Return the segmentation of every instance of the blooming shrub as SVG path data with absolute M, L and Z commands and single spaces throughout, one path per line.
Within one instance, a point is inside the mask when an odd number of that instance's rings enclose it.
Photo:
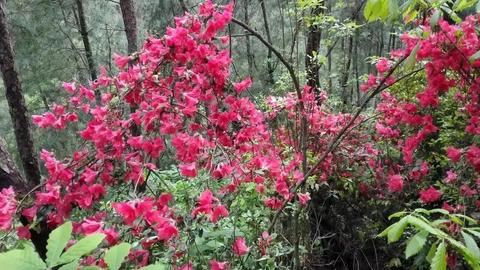
M 369 114 L 336 113 L 328 107 L 327 96 L 306 86 L 294 93 L 267 97 L 264 112 L 242 93 L 251 86 L 251 78 L 232 83 L 230 76 L 231 59 L 225 46 L 229 39 L 219 35 L 232 19 L 233 5 L 217 6 L 207 0 L 199 8 L 198 15 L 186 14 L 175 19 L 175 26 L 167 29 L 165 36 L 148 38 L 139 52 L 130 56 L 114 56 L 119 73 L 111 78 L 104 69 L 99 79 L 86 87 L 75 82 L 62 84 L 71 96 L 67 105 L 54 105 L 51 112 L 33 116 L 33 123 L 42 128 L 65 129 L 69 123 L 87 119 L 78 135 L 86 142 L 68 158 L 60 160 L 51 152 L 43 149 L 40 156 L 48 173 L 43 185 L 35 194 L 33 203 L 18 210 L 33 226 L 44 221 L 51 230 L 71 219 L 74 233 L 84 235 L 105 234 L 104 246 L 111 246 L 121 242 L 136 243 L 129 251 L 128 262 L 138 268 L 159 260 L 180 269 L 204 268 L 227 269 L 240 265 L 252 268 L 259 267 L 275 243 L 275 216 L 288 206 L 296 210 L 306 208 L 319 184 L 327 184 L 340 179 L 353 179 L 358 188 L 346 196 L 358 193 L 364 198 L 376 201 L 395 201 L 406 195 L 405 205 L 411 202 L 428 207 L 441 203 L 450 211 L 467 208 L 471 212 L 480 206 L 478 199 L 480 163 L 480 149 L 477 145 L 480 131 L 479 82 L 476 76 L 480 61 L 474 57 L 480 46 L 476 29 L 478 18 L 470 17 L 460 25 L 451 25 L 441 20 L 435 28 L 424 24 L 422 35 L 402 34 L 405 49 L 391 53 L 391 59 L 382 58 L 376 65 L 378 74 L 371 74 L 361 89 L 368 94 L 383 93 L 375 112 L 381 116 L 375 122 L 373 132 L 368 129 Z M 407 100 L 385 89 L 398 87 L 402 72 L 408 72 L 408 67 L 398 69 L 396 64 L 409 57 L 423 67 L 427 87 Z M 451 129 L 440 117 L 439 108 L 451 100 L 456 101 L 456 113 L 462 116 L 465 141 L 437 145 L 435 139 Z M 0 196 L 0 229 L 10 229 L 16 206 L 13 189 L 5 189 Z M 166 156 L 176 162 L 175 170 L 166 176 L 159 169 L 159 160 Z M 81 261 L 83 265 L 105 266 L 99 250 Z M 22 238 L 29 238 L 27 227 L 20 227 L 17 234 Z M 101 92 L 101 103 L 95 102 L 95 92 Z M 132 134 L 133 125 L 141 130 L 141 135 Z M 443 158 L 437 161 L 432 151 Z

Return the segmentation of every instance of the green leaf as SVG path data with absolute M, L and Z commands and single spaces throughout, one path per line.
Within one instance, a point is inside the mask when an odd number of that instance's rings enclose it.
M 121 243 L 111 248 L 107 251 L 105 256 L 104 259 L 106 263 L 109 267 L 109 270 L 118 270 L 131 249 L 131 245 L 127 243 Z
M 405 211 L 399 211 L 401 212 L 397 212 L 393 214 L 388 217 L 388 220 L 390 220 L 394 218 L 398 218 L 403 216 L 408 213 Z
M 80 240 L 66 251 L 66 252 L 61 255 L 59 262 L 62 263 L 68 263 L 85 255 L 93 251 L 102 241 L 106 236 L 103 234 L 98 233 L 94 234 L 91 234 Z
M 479 13 L 480 13 L 480 1 L 478 1 L 476 5 L 476 12 Z
M 407 259 L 414 255 L 416 255 L 424 246 L 426 242 L 427 238 L 429 234 L 426 230 L 422 230 L 409 239 L 409 240 L 406 247 L 405 254 L 405 255 Z
M 68 242 L 71 237 L 72 231 L 72 222 L 66 222 L 54 230 L 50 233 L 49 238 L 47 242 L 47 251 L 46 255 L 47 255 L 46 261 L 48 266 L 51 267 L 56 266 L 56 264 L 66 246 Z
M 435 253 L 434 257 L 432 259 L 431 265 L 431 270 L 446 270 L 446 247 L 444 242 L 441 242 L 438 246 Z
M 28 246 L 21 250 L 13 250 L 0 254 L 0 269 L 24 270 L 45 270 L 46 266 L 42 259 L 39 256 L 33 249 L 32 247 Z
M 475 5 L 475 2 L 476 4 L 478 0 L 457 0 L 454 5 L 454 10 L 458 12 L 469 8 Z
M 439 208 L 441 209 L 433 209 L 428 211 L 431 213 L 439 213 L 444 215 L 448 215 L 449 213 L 447 210 L 443 209 Z
M 69 263 L 64 265 L 57 270 L 77 270 L 79 263 L 79 261 L 77 260 L 75 260 Z
M 427 262 L 431 263 L 437 249 L 437 243 L 433 243 L 435 244 L 432 244 L 427 255 L 425 259 L 427 260 Z
M 96 266 L 85 266 L 87 267 L 83 267 L 82 270 L 104 270 Z
M 469 249 L 477 260 L 480 260 L 480 250 L 474 238 L 469 234 L 463 231 L 461 233 L 464 239 L 466 247 Z
M 427 231 L 431 234 L 442 237 L 448 237 L 448 235 L 444 232 L 439 229 L 433 227 L 424 221 L 414 216 L 408 216 L 408 222 L 413 225 L 419 228 Z
M 420 46 L 420 43 L 417 43 L 413 50 L 412 50 L 410 54 L 405 61 L 405 67 L 407 70 L 411 70 L 415 65 L 416 60 L 416 56 Z M 415 211 L 419 210 L 421 209 L 417 209 Z
M 403 233 L 407 225 L 407 217 L 402 218 L 401 220 L 394 224 L 394 226 L 388 231 L 387 235 L 388 243 L 392 243 L 398 241 Z
M 462 218 L 467 221 L 468 221 L 469 224 L 477 224 L 477 220 L 474 219 L 468 216 L 461 214 L 452 214 L 457 217 Z
M 430 19 L 430 26 L 431 28 L 435 27 L 438 23 L 439 20 L 441 16 L 441 14 L 440 10 L 436 9 Z
M 475 236 L 480 239 L 480 232 L 470 229 L 464 229 L 466 230 L 471 234 Z
M 364 9 L 364 16 L 368 22 L 374 21 L 378 19 L 386 20 L 388 18 L 389 14 L 389 2 L 391 1 L 385 0 L 368 0 Z
M 391 18 L 395 18 L 399 16 L 400 12 L 399 13 L 399 8 L 398 1 L 396 0 L 388 0 L 388 7 L 389 17 Z
M 154 264 L 156 265 L 151 265 L 140 268 L 139 270 L 168 270 L 172 268 L 165 264 Z

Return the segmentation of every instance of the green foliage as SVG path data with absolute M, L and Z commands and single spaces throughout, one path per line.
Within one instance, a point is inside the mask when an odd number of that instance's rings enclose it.
M 386 21 L 389 16 L 391 10 L 395 9 L 395 6 L 398 6 L 398 3 L 396 3 L 396 0 L 368 0 L 364 9 L 364 16 L 367 21 L 372 22 L 370 21 L 381 20 Z
M 47 242 L 47 257 L 46 262 L 49 267 L 56 266 L 59 259 L 62 253 L 71 237 L 72 231 L 72 226 L 71 222 L 67 222 L 60 226 L 50 233 L 49 238 Z
M 127 243 L 122 243 L 110 248 L 106 253 L 104 259 L 110 270 L 118 270 L 131 249 L 131 245 Z
M 378 235 L 382 237 L 387 236 L 389 243 L 397 242 L 403 235 L 408 235 L 404 231 L 408 228 L 412 229 L 417 233 L 408 239 L 405 252 L 406 259 L 416 255 L 422 261 L 428 261 L 432 270 L 441 270 L 446 269 L 446 260 L 447 248 L 452 249 L 462 256 L 465 261 L 472 269 L 476 270 L 480 269 L 480 250 L 477 243 L 480 238 L 480 227 L 474 227 L 479 222 L 463 214 L 450 214 L 447 210 L 439 209 L 428 210 L 420 208 L 412 212 L 408 212 L 404 211 L 393 214 L 390 218 L 402 218 Z M 421 251 L 427 247 L 429 236 L 432 243 L 427 253 Z M 451 228 L 458 228 L 462 237 L 451 231 Z M 438 218 L 433 220 L 429 219 L 432 216 L 438 216 Z M 477 237 L 476 241 L 474 237 Z
M 438 246 L 435 252 L 435 254 L 431 262 L 431 270 L 445 270 L 447 265 L 446 262 L 446 249 L 445 242 L 442 241 Z
M 47 253 L 46 264 L 34 250 L 32 245 L 29 243 L 22 249 L 16 249 L 0 254 L 0 264 L 2 269 L 29 270 L 38 270 L 51 269 L 56 267 L 60 270 L 76 270 L 82 257 L 91 253 L 97 249 L 105 237 L 105 234 L 91 234 L 81 239 L 65 251 L 64 250 L 68 242 L 71 238 L 72 232 L 72 222 L 67 222 L 58 227 L 50 233 L 47 243 Z M 106 251 L 104 258 L 110 270 L 118 270 L 124 261 L 132 246 L 127 243 L 120 243 Z M 145 269 L 168 269 L 165 265 L 153 265 Z M 92 266 L 81 268 L 84 269 L 100 269 Z
M 27 246 L 23 249 L 19 249 L 13 250 L 0 254 L 0 264 L 3 269 L 28 270 L 42 270 L 46 268 L 45 264 L 40 257 L 34 250 L 32 246 Z
M 401 13 L 406 22 L 410 22 L 420 16 L 423 16 L 428 11 L 434 10 L 431 20 L 431 26 L 436 25 L 441 15 L 440 9 L 441 10 L 450 16 L 457 23 L 461 21 L 461 19 L 457 13 L 467 10 L 476 5 L 477 13 L 480 8 L 480 1 L 476 0 L 436 0 L 432 1 L 422 0 L 407 0 L 399 7 L 398 0 L 368 0 L 364 10 L 364 17 L 369 22 L 377 20 L 387 21 L 397 19 Z M 453 4 L 453 8 L 450 8 L 449 4 Z

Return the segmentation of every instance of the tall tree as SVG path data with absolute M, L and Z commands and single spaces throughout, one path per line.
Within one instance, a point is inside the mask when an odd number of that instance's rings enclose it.
M 320 48 L 320 44 L 322 32 L 320 27 L 317 25 L 312 25 L 308 27 L 306 48 L 305 59 L 305 67 L 307 75 L 307 85 L 313 88 L 315 92 L 318 92 L 319 86 L 319 70 L 320 66 L 318 62 L 315 57 L 318 53 Z M 324 10 L 323 1 L 312 8 L 311 16 L 315 18 L 322 14 Z
M 84 12 L 83 4 L 83 0 L 76 0 L 77 12 L 76 17 L 79 29 L 80 34 L 82 38 L 83 43 L 89 71 L 90 73 L 91 80 L 94 81 L 97 79 L 97 74 L 94 62 L 92 49 L 91 48 L 86 20 Z M 98 104 L 100 101 L 100 93 L 97 91 L 95 91 L 97 102 Z
M 248 71 L 250 76 L 252 76 L 253 75 L 254 59 L 252 52 L 250 40 L 250 33 L 246 32 L 245 31 L 246 45 L 246 50 L 248 67 Z M 250 1 L 251 0 L 245 0 L 243 1 L 244 5 L 243 4 L 244 12 L 244 22 L 249 25 L 249 15 L 248 8 Z
M 127 39 L 128 47 L 128 53 L 131 54 L 138 50 L 137 39 L 137 23 L 135 13 L 135 8 L 133 0 L 120 0 L 120 4 L 125 31 Z
M 20 156 L 25 175 L 29 182 L 36 185 L 40 183 L 41 178 L 39 168 L 38 161 L 36 157 L 31 129 L 31 125 L 28 112 L 23 95 L 18 72 L 15 67 L 14 54 L 11 43 L 11 39 L 7 25 L 5 0 L 0 0 L 0 67 L 2 74 L 6 92 L 5 92 L 14 131 L 17 146 Z
M 260 0 L 260 4 L 262 12 L 265 30 L 265 32 L 267 39 L 268 43 L 272 44 L 272 42 L 270 30 L 267 13 L 266 7 L 264 1 L 265 0 Z M 274 83 L 274 80 L 273 75 L 274 69 L 272 57 L 272 51 L 269 47 L 267 57 L 267 64 L 268 82 L 272 84 Z
M 135 13 L 135 8 L 133 0 L 120 0 L 120 4 L 122 16 L 123 21 L 127 40 L 128 53 L 132 54 L 138 51 L 137 38 L 137 25 Z M 139 126 L 133 123 L 131 127 L 131 131 L 134 136 L 139 136 L 141 133 Z M 131 105 L 130 109 L 133 113 L 139 107 L 136 105 Z

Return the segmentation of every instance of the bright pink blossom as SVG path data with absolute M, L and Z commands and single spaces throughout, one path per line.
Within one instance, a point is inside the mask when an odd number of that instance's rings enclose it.
M 446 151 L 447 151 L 447 155 L 452 162 L 458 162 L 460 159 L 462 154 L 461 150 L 458 149 L 453 147 L 448 147 Z
M 8 187 L 10 188 L 5 188 L 0 191 L 0 230 L 4 230 L 5 231 L 10 229 L 12 225 L 12 221 L 17 209 L 17 202 L 15 198 L 15 193 L 12 187 Z
M 432 186 L 431 185 L 428 189 L 420 191 L 420 200 L 425 204 L 434 202 L 438 201 L 441 197 L 442 194 Z
M 235 255 L 239 256 L 243 256 L 247 254 L 250 250 L 248 246 L 246 244 L 245 238 L 241 237 L 237 237 L 235 240 L 235 241 L 232 248 Z
M 403 188 L 403 178 L 402 176 L 397 174 L 398 175 L 391 175 L 388 180 L 388 190 L 391 192 L 401 192 Z
M 228 262 L 219 262 L 215 260 L 210 260 L 209 262 L 210 266 L 210 270 L 228 270 L 229 268 L 228 266 Z

